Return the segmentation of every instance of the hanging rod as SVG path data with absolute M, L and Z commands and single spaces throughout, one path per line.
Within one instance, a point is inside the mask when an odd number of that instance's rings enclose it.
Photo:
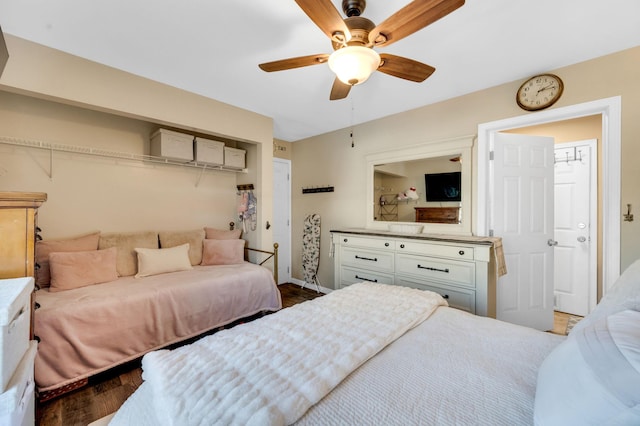
M 567 163 L 571 162 L 576 161 L 582 162 L 582 150 L 578 150 L 576 146 L 572 148 L 570 148 L 564 152 L 564 158 L 562 155 L 558 156 L 554 153 L 554 164 L 559 163 Z M 569 151 L 573 150 L 573 154 L 574 155 L 570 156 Z
M 55 144 L 42 141 L 14 138 L 12 137 L 0 136 L 0 143 L 10 145 L 48 150 L 51 151 L 71 153 L 108 158 L 148 162 L 169 165 L 202 169 L 223 171 L 239 173 L 247 173 L 247 169 L 230 168 L 223 166 L 215 166 L 204 163 L 193 162 L 183 162 L 155 156 L 120 152 L 107 150 L 100 148 L 74 146 L 61 144 Z
M 242 184 L 236 185 L 238 191 L 250 191 L 255 189 L 254 186 L 254 184 L 250 183 L 252 184 Z

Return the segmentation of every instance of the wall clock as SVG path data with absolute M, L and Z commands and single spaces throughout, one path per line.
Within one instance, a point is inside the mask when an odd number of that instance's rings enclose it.
M 516 99 L 518 106 L 527 111 L 537 111 L 548 107 L 554 104 L 562 95 L 564 86 L 562 80 L 558 76 L 551 74 L 541 74 L 532 77 L 527 80 L 521 85 L 516 94 Z

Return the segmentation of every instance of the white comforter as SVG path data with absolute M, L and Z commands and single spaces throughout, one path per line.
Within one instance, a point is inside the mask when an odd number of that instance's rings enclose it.
M 312 303 L 304 303 L 257 321 L 209 336 L 189 346 L 172 351 L 155 351 L 143 358 L 143 377 L 152 391 L 155 411 L 163 423 L 179 425 L 211 425 L 215 424 L 262 425 L 292 424 L 327 394 L 349 374 L 407 331 L 424 321 L 438 307 L 447 304 L 438 294 L 403 287 L 368 283 L 360 283 L 318 299 Z

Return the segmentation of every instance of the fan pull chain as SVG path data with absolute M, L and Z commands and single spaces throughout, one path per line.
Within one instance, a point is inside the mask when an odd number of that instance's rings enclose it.
M 355 145 L 353 136 L 354 128 L 354 96 L 352 96 L 351 99 L 351 127 L 350 136 L 351 142 L 351 146 L 353 149 Z

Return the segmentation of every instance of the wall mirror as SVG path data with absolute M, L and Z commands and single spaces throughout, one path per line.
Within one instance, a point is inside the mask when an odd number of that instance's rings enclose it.
M 390 224 L 423 224 L 423 233 L 443 233 L 471 235 L 472 177 L 472 156 L 473 136 L 417 145 L 391 151 L 373 153 L 366 156 L 367 208 L 367 229 L 388 230 Z

